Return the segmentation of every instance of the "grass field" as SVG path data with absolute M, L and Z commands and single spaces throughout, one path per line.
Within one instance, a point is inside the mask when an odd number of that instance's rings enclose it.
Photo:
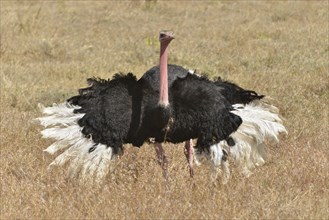
M 137 2 L 73 1 L 1 1 L 0 53 L 1 57 L 1 164 L 0 168 L 1 186 L 1 219 L 95 219 L 101 218 L 126 219 L 275 219 L 329 219 L 329 146 L 328 142 L 329 64 L 329 1 L 252 1 L 166 2 L 150 0 Z M 60 168 L 48 172 L 47 167 L 54 157 L 42 152 L 52 141 L 41 139 L 39 126 L 31 120 L 41 115 L 36 104 L 41 103 L 47 105 L 60 102 L 77 93 L 77 89 L 86 86 L 86 78 L 93 76 L 109 78 L 116 72 L 132 72 L 139 77 L 149 68 L 158 63 L 159 46 L 157 36 L 160 29 L 172 29 L 177 36 L 170 46 L 170 62 L 206 73 L 211 77 L 221 76 L 244 87 L 272 97 L 279 108 L 289 132 L 289 136 L 282 136 L 280 144 L 268 146 L 269 159 L 265 165 L 255 170 L 250 178 L 243 177 L 231 162 L 232 178 L 226 186 L 218 182 L 217 186 L 210 182 L 209 168 L 206 164 L 196 168 L 195 184 L 192 188 L 182 144 L 178 145 L 165 144 L 170 164 L 170 181 L 166 183 L 156 162 L 154 148 L 146 143 L 140 150 L 126 145 L 126 152 L 104 184 L 97 187 L 79 185 L 76 181 L 66 179 L 64 169 Z

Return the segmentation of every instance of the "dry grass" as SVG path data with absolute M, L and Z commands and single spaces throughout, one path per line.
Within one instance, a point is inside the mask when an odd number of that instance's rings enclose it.
M 51 219 L 120 218 L 209 219 L 276 219 L 329 219 L 329 186 L 328 106 L 329 100 L 328 78 L 329 66 L 329 18 L 328 1 L 289 1 L 271 2 L 259 1 L 189 2 L 163 2 L 151 0 L 143 2 L 62 1 L 24 2 L 1 1 L 1 169 L 1 219 Z M 232 165 L 232 178 L 227 185 L 212 185 L 209 181 L 209 167 L 204 165 L 196 169 L 195 188 L 192 188 L 183 152 L 183 146 L 165 145 L 170 159 L 171 181 L 166 185 L 161 175 L 161 169 L 156 165 L 153 147 L 146 145 L 139 150 L 128 146 L 126 153 L 101 187 L 81 186 L 74 181 L 66 180 L 62 168 L 47 173 L 47 166 L 53 158 L 41 151 L 51 142 L 40 138 L 40 127 L 32 123 L 32 119 L 40 115 L 37 108 L 37 103 L 49 104 L 62 101 L 74 94 L 78 88 L 85 86 L 85 78 L 92 76 L 108 78 L 118 71 L 126 72 L 131 71 L 139 76 L 158 62 L 158 45 L 156 37 L 159 30 L 164 28 L 175 30 L 177 38 L 171 45 L 171 62 L 206 72 L 213 77 L 218 75 L 275 98 L 286 120 L 289 136 L 283 137 L 280 145 L 269 147 L 269 162 L 247 179 L 241 176 Z

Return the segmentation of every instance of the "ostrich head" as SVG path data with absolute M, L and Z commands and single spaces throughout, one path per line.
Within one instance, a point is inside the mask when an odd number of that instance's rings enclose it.
M 160 30 L 159 41 L 162 43 L 167 43 L 169 44 L 172 39 L 173 41 L 174 37 L 174 33 L 171 31 L 166 30 L 162 30 L 161 32 Z
M 165 31 L 160 31 L 159 37 L 160 45 L 160 90 L 159 105 L 166 107 L 169 105 L 168 88 L 168 46 L 170 42 L 174 39 L 174 35 L 172 31 L 163 30 Z

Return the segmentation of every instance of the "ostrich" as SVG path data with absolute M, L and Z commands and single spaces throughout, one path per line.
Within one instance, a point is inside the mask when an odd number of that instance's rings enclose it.
M 159 38 L 161 44 L 160 57 L 159 78 L 154 80 L 160 82 L 155 84 L 151 74 L 145 74 L 139 81 L 132 73 L 126 74 L 116 74 L 111 81 L 94 78 L 88 80 L 90 87 L 79 90 L 79 95 L 70 98 L 64 103 L 50 107 L 43 108 L 43 112 L 46 116 L 39 118 L 40 123 L 46 127 L 42 132 L 43 137 L 56 139 L 45 151 L 52 154 L 63 151 L 50 165 L 63 165 L 70 160 L 69 173 L 72 177 L 80 175 L 84 178 L 93 176 L 99 181 L 108 173 L 112 159 L 123 153 L 123 144 L 130 143 L 139 148 L 148 138 L 155 138 L 157 155 L 165 176 L 167 175 L 167 161 L 161 143 L 166 140 L 173 143 L 186 142 L 187 156 L 190 163 L 192 154 L 190 139 L 197 138 L 197 148 L 199 152 L 211 152 L 212 161 L 217 165 L 223 162 L 224 155 L 222 149 L 233 141 L 240 144 L 234 144 L 237 158 L 244 150 L 246 141 L 238 139 L 247 134 L 253 139 L 260 133 L 256 130 L 265 130 L 256 123 L 243 130 L 245 108 L 238 106 L 235 109 L 222 93 L 223 88 L 219 86 L 220 82 L 212 82 L 208 79 L 191 74 L 181 73 L 168 75 L 173 69 L 182 67 L 167 65 L 168 45 L 174 37 L 171 31 L 162 31 Z M 250 152 L 244 155 L 251 156 Z

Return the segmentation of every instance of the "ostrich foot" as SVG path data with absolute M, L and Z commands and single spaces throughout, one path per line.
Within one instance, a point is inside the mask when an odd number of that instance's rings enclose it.
M 163 175 L 167 181 L 168 179 L 168 161 L 161 143 L 156 142 L 154 146 L 155 146 L 155 150 L 157 155 L 157 159 L 158 163 L 161 167 L 163 171 Z
M 187 159 L 190 173 L 191 178 L 192 177 L 194 176 L 193 163 L 193 159 L 194 149 L 192 144 L 192 140 L 190 138 L 190 140 L 185 142 L 185 146 L 184 153 Z

